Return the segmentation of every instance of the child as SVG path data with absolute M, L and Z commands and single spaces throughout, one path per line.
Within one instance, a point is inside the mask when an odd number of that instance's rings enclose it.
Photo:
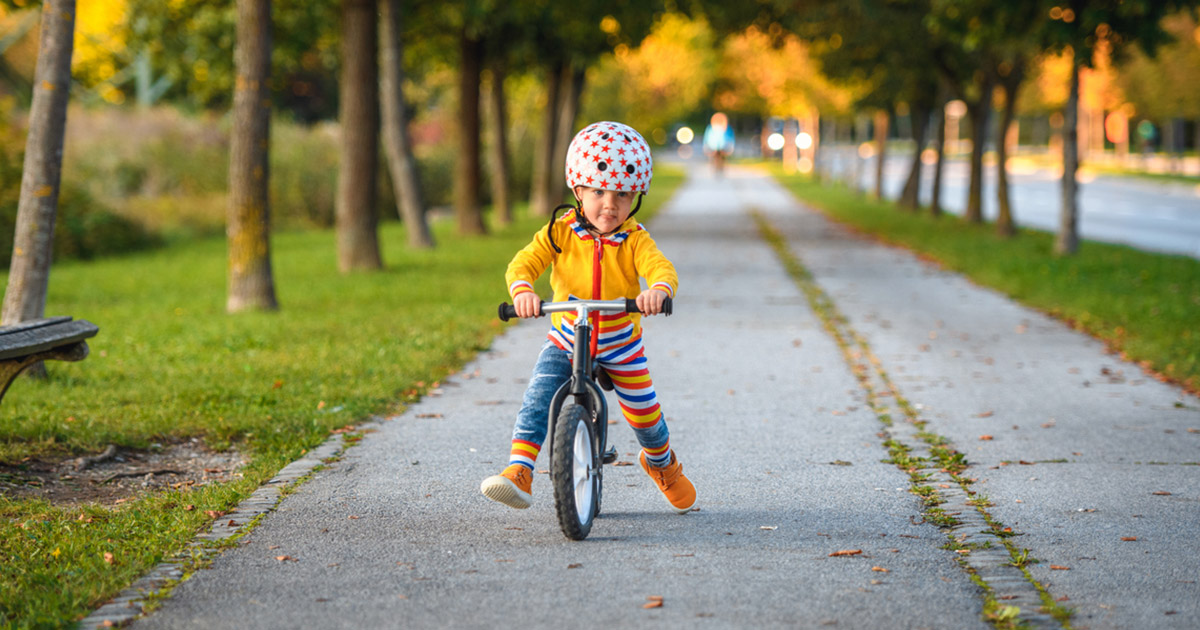
M 584 127 L 571 142 L 566 160 L 566 179 L 578 205 L 557 220 L 552 215 L 548 229 L 538 232 L 531 243 L 513 257 L 505 276 L 517 315 L 524 318 L 540 316 L 540 299 L 531 285 L 550 265 L 554 300 L 635 298 L 641 312 L 650 315 L 661 313 L 664 299 L 675 294 L 678 279 L 672 263 L 661 253 L 642 225 L 631 219 L 649 188 L 653 170 L 649 147 L 641 135 L 623 123 L 601 122 Z M 620 313 L 600 316 L 593 324 L 596 359 L 612 379 L 623 413 L 641 445 L 640 465 L 659 487 L 676 513 L 686 513 L 694 506 L 696 493 L 669 445 L 668 432 L 646 365 L 641 339 L 640 315 Z M 500 474 L 484 479 L 480 489 L 485 496 L 520 510 L 532 505 L 531 484 L 536 458 L 546 436 L 548 410 L 554 392 L 570 378 L 575 314 L 554 313 L 548 342 L 543 346 L 514 427 L 509 464 Z M 639 277 L 645 278 L 650 289 L 640 291 Z M 633 194 L 638 193 L 638 206 L 633 208 Z

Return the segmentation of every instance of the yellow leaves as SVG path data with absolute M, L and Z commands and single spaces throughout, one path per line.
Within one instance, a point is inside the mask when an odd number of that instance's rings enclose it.
M 61 554 L 61 548 L 56 547 L 53 552 L 52 551 L 50 555 L 54 558 L 57 559 Z
M 661 608 L 663 605 L 663 596 L 652 595 L 647 597 L 647 602 L 641 608 L 646 609 Z

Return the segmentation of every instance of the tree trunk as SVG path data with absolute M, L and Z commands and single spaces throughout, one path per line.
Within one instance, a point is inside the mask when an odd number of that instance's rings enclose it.
M 60 188 L 63 144 L 71 76 L 70 72 L 76 8 L 74 0 L 43 2 L 39 46 L 18 206 L 10 271 L 0 319 L 6 325 L 43 317 L 48 287 L 57 202 Z M 28 374 L 45 375 L 40 362 L 27 369 Z
M 997 190 L 998 212 L 996 227 L 998 235 L 1005 237 L 1012 237 L 1017 233 L 1011 204 L 1007 166 L 1009 129 L 1014 125 L 1017 98 L 1023 77 L 1019 64 L 1014 64 L 1014 67 L 1008 76 L 1003 78 L 1001 82 L 1005 97 L 1005 101 L 997 146 Z
M 343 0 L 343 65 L 340 93 L 342 141 L 336 214 L 339 270 L 344 271 L 382 269 L 377 230 L 377 192 L 379 113 L 377 57 L 377 6 L 375 0 Z
M 983 175 L 983 159 L 992 104 L 991 99 L 993 80 L 988 74 L 981 82 L 979 99 L 974 102 L 968 102 L 968 114 L 971 124 L 972 149 L 970 159 L 970 175 L 965 217 L 968 222 L 979 223 L 983 222 L 982 199 Z
M 1079 153 L 1077 132 L 1080 62 L 1077 56 L 1073 60 L 1072 70 L 1067 101 L 1064 110 L 1063 139 L 1063 167 L 1060 224 L 1055 244 L 1055 253 L 1059 255 L 1072 255 L 1078 251 L 1078 219 L 1076 174 L 1079 166 Z
M 382 113 L 381 117 L 384 146 L 399 212 L 408 232 L 408 244 L 415 249 L 431 249 L 434 244 L 425 213 L 425 205 L 408 128 L 407 106 L 403 93 L 403 50 L 400 0 L 381 0 L 381 67 Z
M 919 198 L 922 169 L 922 154 L 925 146 L 931 112 L 926 102 L 915 103 L 911 106 L 912 118 L 913 138 L 915 142 L 915 148 L 908 177 L 899 200 L 900 206 L 915 211 L 919 210 L 920 206 Z
M 939 217 L 942 213 L 942 208 L 940 204 L 946 140 L 945 99 L 940 97 L 934 113 L 935 139 L 935 148 L 936 156 L 931 193 L 930 212 L 933 217 Z
M 875 113 L 874 129 L 877 152 L 875 183 L 873 197 L 878 200 L 883 199 L 884 175 L 886 156 L 886 146 L 889 129 L 890 116 L 887 110 L 880 110 Z
M 559 107 L 559 117 L 556 127 L 556 135 L 552 165 L 558 174 L 558 178 L 551 178 L 548 199 L 557 206 L 561 199 L 561 192 L 565 186 L 565 161 L 570 142 L 574 136 L 585 76 L 585 68 L 575 68 L 571 63 L 564 66 L 563 85 Z
M 553 167 L 554 149 L 559 116 L 558 105 L 562 84 L 562 64 L 547 67 L 546 76 L 546 104 L 544 112 L 542 133 L 535 147 L 530 202 L 531 213 L 536 216 L 548 216 L 556 203 L 552 203 L 550 193 L 555 171 Z
M 274 310 L 278 308 L 270 259 L 269 162 L 270 96 L 269 85 L 272 30 L 270 0 L 237 0 L 237 40 L 235 54 L 236 75 L 233 109 L 233 128 L 230 142 L 229 203 L 227 222 L 228 257 L 228 292 L 226 311 L 232 313 L 248 310 Z
M 510 197 L 510 161 L 508 155 L 508 138 L 507 131 L 508 121 L 506 99 L 504 85 L 507 73 L 502 61 L 491 64 L 491 83 L 489 93 L 489 110 L 491 114 L 492 140 L 490 148 L 492 203 L 497 223 L 503 227 L 512 223 L 512 213 Z
M 480 159 L 481 152 L 480 133 L 480 84 L 483 47 L 481 39 L 472 35 L 464 28 L 460 35 L 460 53 L 459 114 L 458 119 L 459 147 L 455 191 L 455 204 L 459 235 L 480 235 L 488 233 L 483 221 L 480 196 L 481 186 Z

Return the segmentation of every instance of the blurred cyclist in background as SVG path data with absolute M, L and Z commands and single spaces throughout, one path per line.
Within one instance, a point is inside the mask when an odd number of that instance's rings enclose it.
M 709 156 L 715 172 L 719 174 L 723 171 L 725 158 L 733 153 L 735 142 L 734 133 L 726 115 L 722 112 L 715 112 L 712 117 L 703 137 L 703 146 L 705 154 Z

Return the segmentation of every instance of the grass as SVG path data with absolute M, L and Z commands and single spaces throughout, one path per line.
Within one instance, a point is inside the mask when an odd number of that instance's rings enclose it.
M 408 250 L 401 225 L 384 224 L 379 235 L 387 270 L 341 276 L 336 269 L 333 231 L 289 232 L 273 236 L 273 263 L 281 311 L 225 315 L 225 240 L 218 238 L 199 240 L 145 253 L 54 267 L 46 312 L 88 319 L 101 327 L 89 358 L 77 364 L 49 363 L 49 380 L 18 379 L 0 405 L 0 462 L 18 465 L 32 458 L 54 459 L 102 449 L 107 443 L 135 449 L 200 436 L 216 449 L 234 446 L 251 457 L 238 482 L 141 496 L 117 507 L 57 507 L 44 502 L 0 497 L 0 627 L 58 627 L 76 620 L 178 550 L 213 519 L 206 512 L 230 509 L 287 463 L 324 440 L 330 431 L 375 414 L 397 412 L 488 345 L 503 328 L 494 315 L 496 304 L 507 298 L 502 273 L 509 259 L 544 221 L 527 217 L 486 237 L 454 237 L 449 224 L 435 224 L 440 248 L 427 252 Z M 645 221 L 682 181 L 682 173 L 661 169 L 639 218 Z
M 1191 258 L 1146 252 L 1129 247 L 1084 240 L 1077 255 L 1062 258 L 1053 254 L 1053 234 L 1024 228 L 1011 240 L 996 236 L 993 226 L 970 224 L 955 215 L 933 216 L 902 211 L 894 203 L 871 200 L 839 185 L 823 185 L 805 176 L 783 174 L 780 169 L 773 169 L 774 176 L 801 199 L 839 221 L 880 240 L 906 247 L 972 279 L 1062 320 L 1102 340 L 1125 358 L 1194 393 L 1200 393 L 1200 333 L 1195 324 L 1200 314 L 1200 261 Z

